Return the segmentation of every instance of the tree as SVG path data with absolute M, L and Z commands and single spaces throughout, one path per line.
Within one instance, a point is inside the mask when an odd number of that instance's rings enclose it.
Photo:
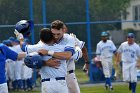
M 123 11 L 129 6 L 130 0 L 90 0 L 90 7 L 91 15 L 91 19 L 93 19 L 93 21 L 107 21 L 112 20 L 110 21 L 115 20 L 120 20 L 121 18 L 121 11 Z

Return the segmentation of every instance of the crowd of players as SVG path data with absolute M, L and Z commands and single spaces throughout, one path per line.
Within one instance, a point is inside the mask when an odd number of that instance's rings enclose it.
M 32 90 L 33 86 L 32 85 L 32 79 L 33 69 L 32 69 L 28 67 L 24 64 L 24 59 L 20 60 L 14 61 L 10 59 L 7 59 L 6 62 L 6 77 L 9 90 L 18 91 L 18 90 L 22 90 L 27 91 Z M 19 40 L 18 40 L 13 37 L 8 38 L 10 39 L 5 40 L 4 39 L 2 43 L 9 47 L 9 48 L 17 53 L 22 52 L 21 47 L 20 49 L 20 44 Z M 24 42 L 28 44 L 30 44 L 30 41 L 27 39 L 25 39 Z

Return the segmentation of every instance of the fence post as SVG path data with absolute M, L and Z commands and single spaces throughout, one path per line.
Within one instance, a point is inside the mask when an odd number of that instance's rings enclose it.
M 47 18 L 46 13 L 46 0 L 42 0 L 42 9 L 43 21 L 43 27 L 46 27 L 46 16 Z
M 91 44 L 90 31 L 90 21 L 89 8 L 89 0 L 86 0 L 86 23 L 87 27 L 86 25 L 87 36 L 88 46 L 88 51 L 90 64 L 90 68 L 89 72 L 90 78 L 90 82 L 94 81 L 93 80 L 92 75 L 92 68 L 91 55 Z

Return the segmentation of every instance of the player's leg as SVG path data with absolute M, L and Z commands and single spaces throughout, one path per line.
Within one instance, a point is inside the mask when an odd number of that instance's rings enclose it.
M 17 62 L 16 60 L 15 68 L 16 66 L 15 70 L 16 68 L 15 73 L 15 77 L 17 81 L 17 85 L 18 87 L 17 86 L 18 90 L 20 89 L 21 91 L 23 88 L 22 76 L 23 72 L 22 74 L 23 68 L 22 69 L 23 65 L 23 60 L 18 60 Z
M 50 80 L 42 82 L 41 87 L 41 89 L 42 93 L 69 93 L 68 90 L 67 84 L 65 80 Z
M 128 63 L 124 63 L 123 61 L 122 68 L 123 80 L 124 81 L 129 83 L 129 90 L 131 90 L 131 83 L 132 85 L 131 81 L 130 77 L 131 79 L 130 72 L 130 64 Z
M 103 72 L 106 80 L 105 85 L 105 89 L 108 89 L 108 86 L 112 84 L 109 83 L 111 82 L 110 78 L 111 74 L 110 76 L 109 63 L 106 61 L 102 61 L 101 64 L 102 62 Z
M 69 93 L 80 93 L 80 90 L 77 79 L 75 75 L 75 73 L 70 73 L 69 75 L 68 73 L 66 80 L 69 91 Z
M 21 82 L 23 82 L 23 88 L 25 92 L 26 90 L 26 80 L 25 79 Z
M 109 60 L 108 63 L 109 67 L 110 77 L 108 82 L 110 90 L 113 90 L 113 87 L 111 81 L 112 69 L 113 63 L 112 65 L 112 60 Z
M 128 63 L 124 63 L 123 61 L 123 66 L 122 70 L 123 76 L 123 81 L 128 82 L 130 82 L 130 70 L 129 72 L 130 68 L 130 64 Z
M 8 93 L 8 88 L 7 83 L 2 83 L 4 84 L 0 84 L 0 93 Z
M 30 91 L 31 90 L 33 89 L 32 84 L 32 78 L 28 78 L 27 81 L 27 87 Z
M 131 67 L 130 68 L 131 79 L 131 83 L 132 93 L 135 93 L 136 91 L 137 82 L 136 84 L 137 81 L 137 74 L 136 63 L 132 63 Z
M 68 90 L 68 89 L 67 85 L 66 80 L 57 80 L 58 85 L 57 83 L 58 90 L 57 93 L 70 93 Z M 74 93 L 74 92 L 73 91 L 73 93 Z

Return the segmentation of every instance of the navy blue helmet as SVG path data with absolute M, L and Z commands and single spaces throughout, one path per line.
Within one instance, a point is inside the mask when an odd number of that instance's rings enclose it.
M 33 24 L 34 26 L 33 21 L 29 20 L 22 20 L 18 22 L 17 22 L 15 26 L 15 28 L 18 32 L 23 34 L 24 37 L 28 37 L 30 35 L 32 28 L 33 30 Z
M 39 69 L 43 66 L 43 62 L 45 61 L 42 60 L 42 56 L 38 55 L 40 54 L 37 54 L 33 55 L 27 55 L 24 60 L 25 65 L 30 68 L 34 68 Z
M 108 36 L 108 33 L 104 31 L 105 32 L 101 32 L 101 36 L 104 36 L 102 37 L 107 36 Z
M 127 36 L 127 38 L 135 38 L 135 37 L 134 33 L 128 33 Z

